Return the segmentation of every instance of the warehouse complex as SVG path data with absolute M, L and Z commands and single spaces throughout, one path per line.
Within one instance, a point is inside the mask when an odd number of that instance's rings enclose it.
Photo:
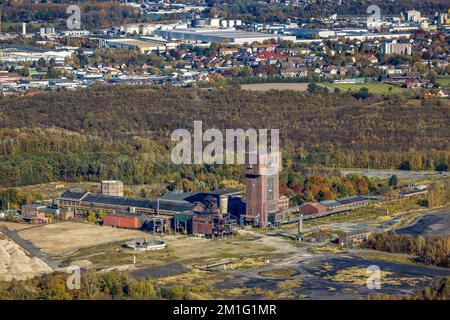
M 141 53 L 149 52 L 154 51 L 165 51 L 168 49 L 176 47 L 176 44 L 167 42 L 168 41 L 157 39 L 148 39 L 144 38 L 140 39 L 126 38 L 99 38 L 99 46 L 102 48 L 115 48 L 129 50 L 135 50 Z
M 66 50 L 62 50 L 48 49 L 40 47 L 30 45 L 12 44 L 0 44 L 0 61 L 7 63 L 31 62 L 43 59 L 46 61 L 53 60 L 58 64 L 64 63 L 65 59 L 71 56 L 73 52 Z
M 62 216 L 66 219 L 74 218 L 89 219 L 95 216 L 97 220 L 107 226 L 123 228 L 137 229 L 152 233 L 165 234 L 174 232 L 201 237 L 220 238 L 234 234 L 236 225 L 252 225 L 256 227 L 264 227 L 293 222 L 291 213 L 303 215 L 304 219 L 312 219 L 328 215 L 347 211 L 366 206 L 370 203 L 371 197 L 355 196 L 312 203 L 305 203 L 299 207 L 289 207 L 289 197 L 279 195 L 279 173 L 281 169 L 281 151 L 259 150 L 246 153 L 245 177 L 246 181 L 246 191 L 228 188 L 199 192 L 186 192 L 175 190 L 153 199 L 129 197 L 125 196 L 123 182 L 116 180 L 102 180 L 100 193 L 95 193 L 80 189 L 69 189 L 62 193 L 52 208 L 41 205 L 29 205 L 22 208 L 23 216 L 33 223 L 48 223 L 49 210 L 57 210 L 54 216 Z
M 174 29 L 168 30 L 160 29 L 154 31 L 155 35 L 161 36 L 166 39 L 175 40 L 173 39 L 180 40 L 198 42 L 226 42 L 232 44 L 240 44 L 256 42 L 261 42 L 272 39 L 290 40 L 294 41 L 297 37 L 289 35 L 279 35 L 257 32 L 250 32 L 230 29 L 230 28 L 225 29 L 213 28 L 205 29 L 207 28 L 187 28 L 185 29 Z
M 260 150 L 246 153 L 246 165 L 245 169 L 246 191 L 228 188 L 202 192 L 194 192 L 172 191 L 154 199 L 126 197 L 123 191 L 123 182 L 115 180 L 106 180 L 101 183 L 101 193 L 94 193 L 81 189 L 73 189 L 67 190 L 58 198 L 58 207 L 65 212 L 71 213 L 75 217 L 85 218 L 95 213 L 97 218 L 105 225 L 115 227 L 137 229 L 149 232 L 163 234 L 175 232 L 195 236 L 212 238 L 228 236 L 234 234 L 236 225 L 252 225 L 258 227 L 264 227 L 283 224 L 291 221 L 289 213 L 302 214 L 306 220 L 323 216 L 347 211 L 366 206 L 370 203 L 371 198 L 363 196 L 354 196 L 323 201 L 316 203 L 305 203 L 299 207 L 289 207 L 289 198 L 280 195 L 279 188 L 279 173 L 281 169 L 281 151 Z
M 109 195 L 111 188 L 115 189 L 119 181 L 108 181 L 102 183 L 102 193 L 93 193 L 80 189 L 73 189 L 65 191 L 58 199 L 59 206 L 74 213 L 75 216 L 85 216 L 92 212 L 103 215 L 103 223 L 109 226 L 138 229 L 158 233 L 168 233 L 173 231 L 182 233 L 208 237 L 223 237 L 233 233 L 236 220 L 230 213 L 230 210 L 238 214 L 243 201 L 239 198 L 243 191 L 235 189 L 223 189 L 206 192 L 185 193 L 181 192 L 171 192 L 158 199 L 131 198 L 118 195 Z

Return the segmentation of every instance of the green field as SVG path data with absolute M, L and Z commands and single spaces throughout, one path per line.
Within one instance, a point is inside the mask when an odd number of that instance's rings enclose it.
M 2 26 L 1 24 L 2 31 L 7 32 L 21 32 L 22 30 L 22 22 L 2 22 Z M 44 27 L 57 27 L 57 24 L 53 23 L 38 23 L 34 22 L 32 23 L 27 23 L 27 32 L 34 32 L 39 30 L 39 28 Z
M 442 77 L 438 77 L 437 82 L 442 88 L 446 89 L 450 89 L 450 76 L 440 76 Z
M 368 89 L 370 93 L 377 94 L 387 94 L 391 93 L 396 94 L 401 93 L 406 89 L 400 87 L 388 84 L 382 83 L 375 83 L 353 84 L 349 84 L 327 83 L 320 83 L 323 85 L 331 89 L 337 88 L 342 91 L 357 91 L 364 87 Z M 390 91 L 389 88 L 393 88 Z

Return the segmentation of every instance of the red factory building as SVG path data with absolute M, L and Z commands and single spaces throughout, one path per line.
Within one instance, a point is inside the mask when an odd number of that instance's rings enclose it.
M 314 203 L 310 202 L 302 204 L 299 209 L 300 214 L 306 215 L 310 215 L 323 214 L 327 211 L 327 208 L 323 205 L 319 203 Z
M 141 215 L 134 215 L 122 213 L 112 213 L 110 214 L 106 214 L 104 217 L 103 221 L 103 225 L 107 226 L 124 228 L 133 229 L 137 229 L 141 227 L 143 220 L 143 216 Z
M 204 215 L 200 216 L 193 216 L 192 221 L 192 232 L 194 236 L 201 236 L 212 237 L 213 235 L 213 220 L 211 215 Z

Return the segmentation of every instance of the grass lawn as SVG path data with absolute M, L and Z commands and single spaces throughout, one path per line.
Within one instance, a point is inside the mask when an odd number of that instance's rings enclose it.
M 18 32 L 18 31 L 22 31 L 22 22 L 3 22 L 2 25 L 2 31 L 11 32 L 15 31 Z M 57 27 L 58 25 L 54 23 L 38 23 L 34 22 L 32 23 L 27 23 L 27 32 L 30 32 L 39 30 L 39 28 L 44 27 Z
M 359 252 L 355 255 L 357 256 L 364 259 L 369 260 L 378 260 L 395 263 L 410 264 L 414 264 L 413 260 L 414 256 L 410 255 L 383 252 L 372 250 L 374 251 L 369 251 Z
M 450 76 L 440 76 L 439 78 L 438 76 L 437 83 L 444 88 L 449 89 L 450 87 Z
M 349 90 L 352 91 L 357 91 L 364 87 L 368 89 L 370 93 L 375 94 L 388 94 L 390 93 L 395 94 L 402 93 L 405 89 L 393 85 L 382 83 L 375 83 L 353 84 L 349 84 L 329 83 L 326 82 L 321 84 L 329 88 L 334 89 L 338 88 L 340 90 L 345 92 Z M 389 88 L 392 88 L 390 92 Z

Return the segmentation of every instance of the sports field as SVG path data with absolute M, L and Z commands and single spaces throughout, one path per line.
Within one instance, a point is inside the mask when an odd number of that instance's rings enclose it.
M 329 83 L 320 83 L 329 88 L 333 89 L 337 88 L 342 91 L 357 91 L 363 88 L 367 88 L 371 94 L 388 94 L 390 93 L 395 94 L 402 93 L 405 89 L 400 87 L 388 84 L 382 83 L 375 83 L 353 84 L 349 84 Z

